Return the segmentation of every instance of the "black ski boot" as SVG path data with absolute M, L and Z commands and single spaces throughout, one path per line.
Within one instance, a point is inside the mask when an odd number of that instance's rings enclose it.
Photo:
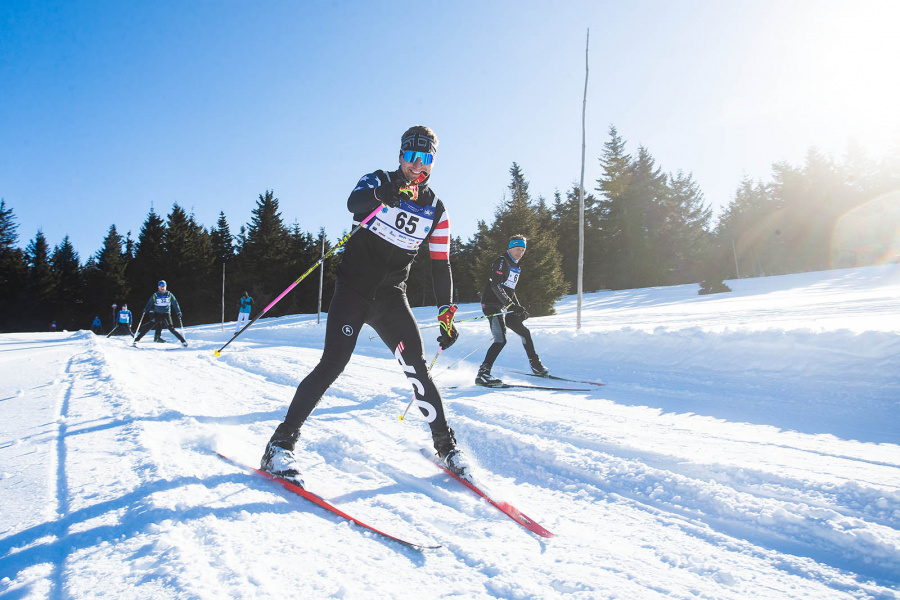
M 471 481 L 471 474 L 469 465 L 465 458 L 457 447 L 454 432 L 449 426 L 446 433 L 433 433 L 434 446 L 437 452 L 438 457 L 447 469 L 456 475 L 464 479 Z
M 291 429 L 282 422 L 278 427 L 268 443 L 260 464 L 260 469 L 304 488 L 304 485 L 300 469 L 293 452 L 296 443 L 299 437 L 299 429 Z
M 503 381 L 491 375 L 491 367 L 482 364 L 475 380 L 476 385 L 487 387 L 499 387 L 503 385 Z
M 536 354 L 535 357 L 529 360 L 530 364 L 533 374 L 540 377 L 546 377 L 549 375 L 549 371 L 541 362 L 539 357 Z

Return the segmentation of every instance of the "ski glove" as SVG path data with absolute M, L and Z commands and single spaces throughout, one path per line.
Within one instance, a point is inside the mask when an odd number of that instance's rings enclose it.
M 388 207 L 398 207 L 403 199 L 401 196 L 401 188 L 407 183 L 399 178 L 395 180 L 387 182 L 375 189 L 375 198 Z
M 407 182 L 401 178 L 387 182 L 379 187 L 375 188 L 375 197 L 383 204 L 390 207 L 398 207 L 403 200 L 414 201 L 418 198 L 418 183 L 425 178 L 422 173 L 414 182 Z
M 439 313 L 438 317 L 441 333 L 437 340 L 442 350 L 449 348 L 459 337 L 458 331 L 453 322 L 455 313 L 458 308 L 456 305 L 444 305 L 439 308 Z
M 513 314 L 517 317 L 519 317 L 522 321 L 526 320 L 531 316 L 528 312 L 523 306 L 518 304 L 514 304 L 510 309 Z

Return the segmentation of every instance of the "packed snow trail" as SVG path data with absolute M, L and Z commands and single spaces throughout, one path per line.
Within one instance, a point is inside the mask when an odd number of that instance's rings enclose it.
M 425 554 L 399 546 L 233 468 L 211 453 L 214 449 L 253 465 L 290 401 L 297 383 L 319 360 L 324 329 L 312 315 L 262 319 L 217 358 L 212 354 L 234 330 L 214 325 L 186 328 L 190 347 L 148 344 L 142 349 L 86 333 L 0 334 L 0 598 L 91 597 L 168 598 L 282 598 L 289 589 L 304 597 L 433 598 L 897 598 L 900 568 L 900 431 L 896 428 L 900 382 L 900 274 L 894 265 L 874 268 L 728 282 L 734 293 L 699 297 L 694 286 L 588 294 L 583 330 L 574 332 L 574 298 L 563 299 L 555 316 L 529 319 L 539 353 L 553 373 L 608 384 L 586 392 L 478 388 L 472 384 L 483 347 L 449 371 L 445 368 L 478 347 L 489 335 L 482 321 L 460 328 L 461 340 L 443 355 L 433 370 L 447 404 L 452 427 L 478 473 L 499 494 L 557 535 L 551 539 L 537 538 L 440 472 L 417 452 L 430 444 L 429 430 L 418 414 L 397 420 L 411 392 L 390 351 L 363 331 L 357 353 L 304 427 L 298 447 L 305 480 L 337 507 L 381 527 L 444 546 Z M 511 371 L 528 366 L 514 336 L 495 366 L 506 381 L 532 383 Z M 422 324 L 434 321 L 433 308 L 415 309 Z M 478 305 L 462 305 L 459 314 L 477 315 Z

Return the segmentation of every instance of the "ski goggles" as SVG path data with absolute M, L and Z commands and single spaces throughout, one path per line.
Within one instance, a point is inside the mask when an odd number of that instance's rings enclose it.
M 407 150 L 403 152 L 403 157 L 406 162 L 414 163 L 416 159 L 419 159 L 423 165 L 430 165 L 433 161 L 434 155 L 431 153 L 416 151 Z

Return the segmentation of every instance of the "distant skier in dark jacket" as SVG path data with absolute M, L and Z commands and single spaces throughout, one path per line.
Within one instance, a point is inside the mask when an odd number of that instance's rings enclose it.
M 441 333 L 439 340 L 442 349 L 448 348 L 459 336 L 453 321 L 456 308 L 452 303 L 452 278 L 449 258 L 450 232 L 448 215 L 442 202 L 428 185 L 438 141 L 432 129 L 416 125 L 402 135 L 398 169 L 392 172 L 376 171 L 361 178 L 347 200 L 347 207 L 357 224 L 377 210 L 376 217 L 349 239 L 337 270 L 334 295 L 328 311 L 323 354 L 317 366 L 299 385 L 285 417 L 269 441 L 261 461 L 261 469 L 303 486 L 300 467 L 293 453 L 301 428 L 325 392 L 343 370 L 350 359 L 363 326 L 369 324 L 393 353 L 413 387 L 416 404 L 428 423 L 437 455 L 446 467 L 461 476 L 468 476 L 468 466 L 456 445 L 454 433 L 447 422 L 441 397 L 428 371 L 421 335 L 406 296 L 406 283 L 413 260 L 430 257 L 431 268 Z
M 503 381 L 491 375 L 492 366 L 506 343 L 506 330 L 507 326 L 521 337 L 532 370 L 535 375 L 544 377 L 549 374 L 535 350 L 531 334 L 523 323 L 529 316 L 527 311 L 519 302 L 514 291 L 521 275 L 520 262 L 526 251 L 526 237 L 517 234 L 510 239 L 507 251 L 493 262 L 488 280 L 482 295 L 482 307 L 484 315 L 495 315 L 488 318 L 494 342 L 488 349 L 475 381 L 478 386 L 495 387 L 503 385 Z M 506 314 L 497 314 L 506 310 Z
M 248 291 L 245 291 L 239 302 L 239 310 L 236 328 L 236 332 L 239 332 L 245 324 L 249 323 L 253 300 Z
M 155 327 L 157 339 L 161 334 L 162 329 L 166 328 L 180 340 L 183 346 L 188 345 L 185 339 L 173 326 L 171 315 L 173 309 L 180 322 L 182 318 L 182 311 L 174 295 L 167 291 L 167 285 L 165 280 L 159 280 L 158 289 L 149 299 L 144 309 L 144 315 L 151 319 L 146 325 L 142 326 L 135 339 L 133 345 L 140 341 L 147 331 Z
M 133 318 L 131 311 L 127 309 L 127 304 L 123 304 L 118 312 L 116 325 L 106 337 L 109 337 L 115 335 L 123 335 L 127 334 L 132 337 L 134 337 L 131 327 Z

